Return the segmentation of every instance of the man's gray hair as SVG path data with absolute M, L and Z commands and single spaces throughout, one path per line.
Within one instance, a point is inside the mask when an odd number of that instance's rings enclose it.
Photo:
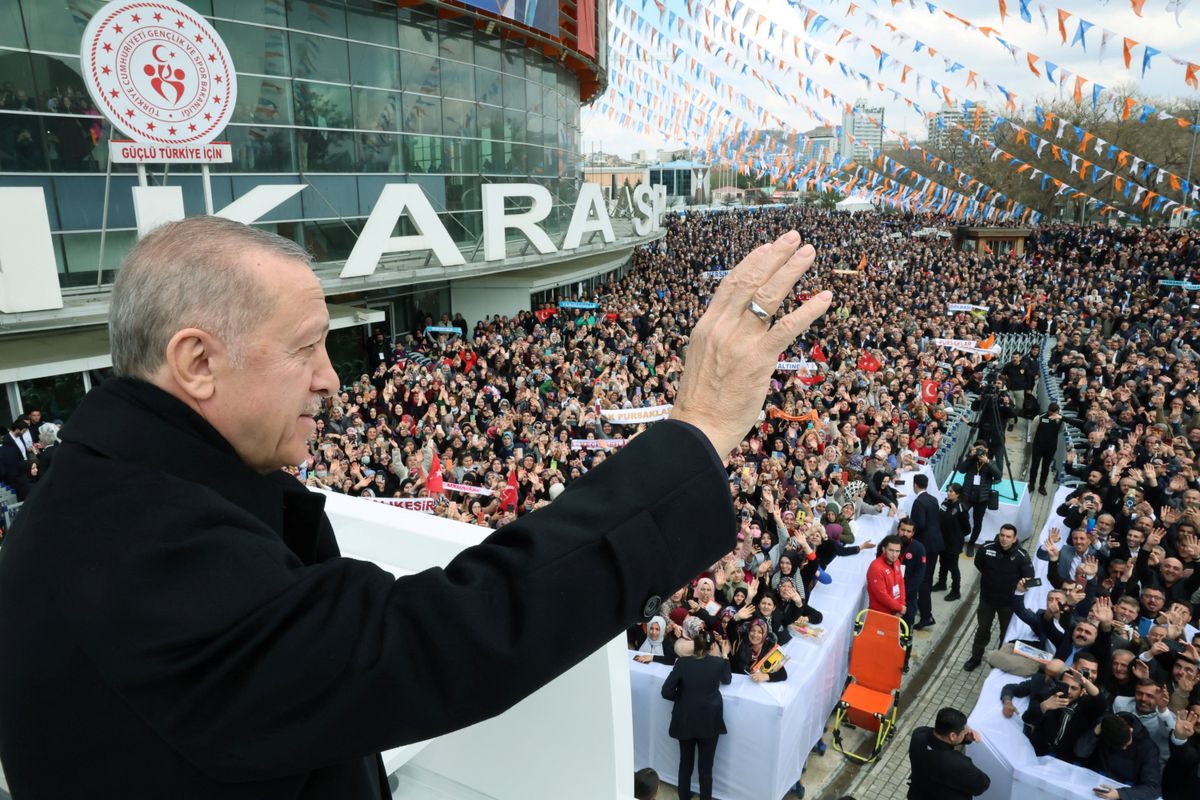
M 193 326 L 223 341 L 235 363 L 240 359 L 241 338 L 272 314 L 275 302 L 248 266 L 247 251 L 264 251 L 312 265 L 310 256 L 299 244 L 269 232 L 219 217 L 198 216 L 160 226 L 137 243 L 125 259 L 117 275 L 110 302 L 109 327 L 113 369 L 117 375 L 149 379 L 163 363 L 169 341 L 179 330 Z
M 39 425 L 38 439 L 40 444 L 44 447 L 48 447 L 56 445 L 60 442 L 58 434 L 60 429 L 59 425 L 51 422 L 46 422 Z

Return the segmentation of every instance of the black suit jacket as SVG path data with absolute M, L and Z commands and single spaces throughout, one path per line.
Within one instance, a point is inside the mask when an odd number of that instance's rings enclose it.
M 147 383 L 121 378 L 91 391 L 73 416 L 51 472 L 32 494 L 0 552 L 0 652 L 5 653 L 0 695 L 0 757 L 15 798 L 332 798 L 389 798 L 378 751 L 437 735 L 495 715 L 555 677 L 633 623 L 657 612 L 660 598 L 731 549 L 736 528 L 724 472 L 706 440 L 682 423 L 658 423 L 544 509 L 508 525 L 446 566 L 399 579 L 370 563 L 341 557 L 323 508 L 324 499 L 282 472 L 261 476 L 247 467 L 214 428 L 180 402 Z M 547 631 L 569 631 L 546 648 Z
M 670 737 L 682 740 L 711 738 L 727 732 L 723 719 L 723 702 L 719 689 L 721 684 L 730 684 L 732 677 L 730 664 L 725 658 L 709 655 L 702 658 L 682 657 L 677 660 L 661 691 L 664 698 L 674 702 L 669 732 Z
M 910 515 L 914 525 L 914 537 L 924 545 L 927 555 L 931 557 L 941 553 L 945 548 L 941 528 L 941 512 L 939 502 L 925 490 L 919 494 L 914 500 Z

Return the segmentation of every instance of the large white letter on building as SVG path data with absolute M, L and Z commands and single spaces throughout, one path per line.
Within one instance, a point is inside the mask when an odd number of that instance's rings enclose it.
M 506 255 L 506 231 L 510 228 L 518 230 L 525 235 L 539 253 L 544 255 L 556 253 L 556 249 L 549 237 L 538 224 L 550 214 L 553 204 L 550 192 L 540 184 L 520 183 L 484 184 L 482 188 L 482 208 L 485 261 L 503 260 Z M 531 210 L 517 213 L 506 213 L 504 204 L 507 197 L 528 197 L 533 200 Z
M 595 183 L 585 182 L 580 186 L 578 198 L 562 246 L 562 250 L 571 250 L 580 246 L 584 232 L 600 231 L 604 242 L 611 243 L 615 241 L 615 236 L 605 202 L 601 187 Z M 594 209 L 595 219 L 590 218 Z
M 41 187 L 7 187 L 0 190 L 0 313 L 15 313 L 63 308 L 63 304 L 44 193 Z
M 388 252 L 431 250 L 442 266 L 455 266 L 465 264 L 464 258 L 418 185 L 412 184 L 388 184 L 384 188 L 354 248 L 340 273 L 341 278 L 368 276 L 373 273 L 381 256 Z M 419 234 L 406 236 L 390 236 L 403 213 L 408 215 Z

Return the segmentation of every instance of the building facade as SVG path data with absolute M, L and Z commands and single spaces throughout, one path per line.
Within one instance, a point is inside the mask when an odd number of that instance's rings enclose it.
M 860 98 L 855 101 L 853 109 L 843 113 L 842 130 L 839 142 L 839 151 L 842 157 L 856 161 L 866 161 L 872 158 L 872 151 L 882 148 L 884 122 L 884 107 L 870 106 L 866 99 Z
M 513 313 L 535 296 L 582 291 L 619 268 L 635 245 L 653 236 L 636 237 L 630 224 L 615 219 L 616 245 L 585 241 L 579 248 L 540 254 L 513 230 L 505 259 L 483 259 L 482 186 L 497 183 L 536 184 L 549 192 L 552 208 L 540 225 L 559 249 L 580 190 L 580 107 L 606 86 L 606 12 L 592 0 L 579 0 L 525 21 L 489 14 L 484 3 L 437 0 L 182 0 L 210 22 L 231 52 L 239 86 L 233 118 L 219 139 L 232 143 L 233 163 L 211 166 L 211 199 L 218 210 L 262 184 L 303 184 L 303 190 L 260 217 L 257 225 L 303 244 L 313 255 L 331 305 L 369 311 L 334 319 L 348 328 L 336 337 L 334 359 L 348 365 L 371 325 L 392 338 L 419 332 L 424 316 L 460 310 L 476 321 L 486 312 Z M 118 266 L 138 236 L 131 189 L 139 183 L 134 165 L 108 163 L 111 126 L 97 112 L 83 84 L 79 53 L 82 32 L 103 0 L 3 0 L 0 4 L 0 187 L 35 187 L 43 192 L 64 306 L 58 310 L 0 316 L 0 382 L 12 413 L 32 405 L 65 411 L 104 372 L 107 297 Z M 340 279 L 339 266 L 349 256 L 385 186 L 397 183 L 417 185 L 467 262 L 455 268 L 441 267 L 422 252 L 383 260 L 370 277 Z M 186 215 L 205 213 L 205 202 L 199 165 L 150 165 L 148 184 L 181 187 Z M 514 285 L 500 308 L 487 308 L 487 292 L 479 283 L 501 273 Z M 394 236 L 416 233 L 410 218 L 400 217 Z

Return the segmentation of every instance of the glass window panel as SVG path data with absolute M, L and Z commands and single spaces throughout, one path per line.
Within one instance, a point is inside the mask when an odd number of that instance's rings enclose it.
M 358 172 L 369 172 L 398 173 L 402 171 L 401 150 L 401 137 L 395 134 L 377 133 L 358 133 Z
M 249 22 L 260 23 L 282 27 L 287 27 L 287 18 L 284 0 L 213 0 L 213 11 L 215 16 Z
M 400 9 L 398 16 L 399 23 L 398 27 L 399 45 L 402 49 L 429 55 L 436 55 L 438 51 L 438 37 L 435 20 L 426 16 L 406 9 Z
M 543 97 L 542 113 L 549 119 L 558 119 L 558 95 L 553 89 L 543 88 L 542 98 Z
M 444 167 L 447 172 L 458 173 L 478 173 L 478 157 L 479 149 L 477 140 L 447 138 L 442 140 L 444 148 Z
M 32 65 L 39 109 L 54 113 L 81 113 L 92 106 L 92 102 L 83 82 L 79 58 L 64 56 L 48 56 L 32 54 L 29 59 Z
M 476 99 L 481 102 L 502 105 L 501 77 L 500 73 L 477 66 L 475 79 L 476 87 Z
M 525 77 L 526 71 L 526 65 L 524 52 L 521 48 L 517 50 L 506 50 L 502 52 L 501 67 L 502 71 L 507 75 L 513 75 L 519 77 Z
M 442 148 L 440 139 L 429 136 L 403 136 L 402 143 L 404 154 L 404 162 L 408 172 L 442 172 Z
M 0 45 L 16 47 L 26 47 L 26 42 L 23 22 L 18 4 L 10 1 L 0 3 Z M 4 74 L 1 70 L 0 74 Z
M 433 94 L 440 94 L 440 66 L 437 59 L 430 56 L 405 52 L 401 52 L 401 66 L 403 78 L 403 87 L 406 91 Z
M 105 0 L 74 0 L 69 4 L 44 0 L 20 0 L 30 49 L 70 54 L 79 52 L 84 29 L 95 12 L 104 5 Z M 11 0 L 7 0 L 6 5 L 12 5 Z
M 401 89 L 399 51 L 369 45 L 349 44 L 349 53 L 352 82 L 356 85 L 361 85 L 392 89 Z
M 51 170 L 57 172 L 94 172 L 100 169 L 101 162 L 99 152 L 105 146 L 100 143 L 104 130 L 99 116 L 92 119 L 63 116 L 45 116 L 42 120 L 47 151 Z
M 296 124 L 301 126 L 325 129 L 334 128 L 350 128 L 352 119 L 350 93 L 349 87 L 295 81 L 294 85 Z
M 514 143 L 510 141 L 505 143 L 505 173 L 512 175 L 524 175 L 528 174 L 527 153 L 527 145 Z
M 286 32 L 279 29 L 252 25 L 244 25 L 230 22 L 216 21 L 215 28 L 226 43 L 237 69 L 244 72 L 271 75 L 290 75 Z
M 527 140 L 526 121 L 527 115 L 521 110 L 510 108 L 504 109 L 505 129 L 505 140 L 523 143 Z
M 487 39 L 485 35 L 481 34 L 480 39 L 474 42 L 474 61 L 477 66 L 485 67 L 497 71 L 501 69 L 501 56 L 499 42 L 493 39 Z
M 354 134 L 349 132 L 340 132 L 324 130 L 297 130 L 301 170 L 317 172 L 354 172 Z
M 504 110 L 498 107 L 479 104 L 478 109 L 478 130 L 481 137 L 493 139 L 502 139 L 504 135 Z
M 526 84 L 528 110 L 539 115 L 543 113 L 542 89 L 538 84 L 530 82 Z
M 545 158 L 545 150 L 541 147 L 531 145 L 526 148 L 528 162 L 527 167 L 530 175 L 544 175 L 546 171 Z
M 440 64 L 442 95 L 470 100 L 475 98 L 474 70 L 472 66 L 458 63 L 453 61 L 441 60 Z
M 479 144 L 480 150 L 480 169 L 483 174 L 503 174 L 505 158 L 503 141 L 481 140 Z
M 39 111 L 39 106 L 30 55 L 24 52 L 5 51 L 0 53 L 0 109 L 8 111 Z
M 403 97 L 404 131 L 411 133 L 426 134 L 441 134 L 441 99 L 432 96 L 406 93 Z
M 442 102 L 443 134 L 447 136 L 476 137 L 476 105 L 470 102 L 450 99 L 444 99 Z
M 20 172 L 47 171 L 48 165 L 44 136 L 45 126 L 43 117 L 26 114 L 0 114 L 0 172 Z
M 470 29 L 465 29 L 461 26 L 447 21 L 442 21 L 442 29 L 440 33 L 438 54 L 442 57 L 469 63 L 474 63 L 473 52 L 473 37 Z
M 526 142 L 531 144 L 538 145 L 542 144 L 543 118 L 534 114 L 528 115 Z
M 347 45 L 345 41 L 292 32 L 290 36 L 294 77 L 349 83 L 349 73 L 347 55 Z
M 353 89 L 354 110 L 354 128 L 367 131 L 396 132 L 400 131 L 401 98 L 400 94 L 369 89 L 357 89 Z
M 337 0 L 287 0 L 287 21 L 290 28 L 337 36 L 345 36 L 346 32 L 345 11 L 342 3 Z
M 396 22 L 396 3 L 392 0 L 349 0 L 347 12 L 348 38 L 355 40 L 373 42 L 394 47 L 398 45 L 398 34 Z
M 238 93 L 232 121 L 236 122 L 269 125 L 291 124 L 293 120 L 291 92 L 291 82 L 281 78 L 238 75 Z
M 478 176 L 467 175 L 465 176 L 454 176 L 446 178 L 446 210 L 451 211 L 477 211 L 481 209 L 481 181 Z
M 231 125 L 226 128 L 224 136 L 231 144 L 233 155 L 232 167 L 234 171 L 250 173 L 267 172 L 296 172 L 294 133 L 291 129 L 254 126 Z
M 185 5 L 203 15 L 211 16 L 213 11 L 212 0 L 179 0 Z
M 60 419 L 67 420 L 83 399 L 84 391 L 82 373 L 77 372 L 50 377 L 21 381 L 17 384 L 23 407 L 27 409 L 40 409 L 47 420 Z M 93 263 L 90 279 L 91 283 L 95 284 L 95 264 Z M 67 236 L 65 241 L 78 236 Z M 98 238 L 98 234 L 93 235 Z
M 509 108 L 514 109 L 525 109 L 527 83 L 523 80 L 506 74 L 503 78 L 503 91 L 504 105 Z

